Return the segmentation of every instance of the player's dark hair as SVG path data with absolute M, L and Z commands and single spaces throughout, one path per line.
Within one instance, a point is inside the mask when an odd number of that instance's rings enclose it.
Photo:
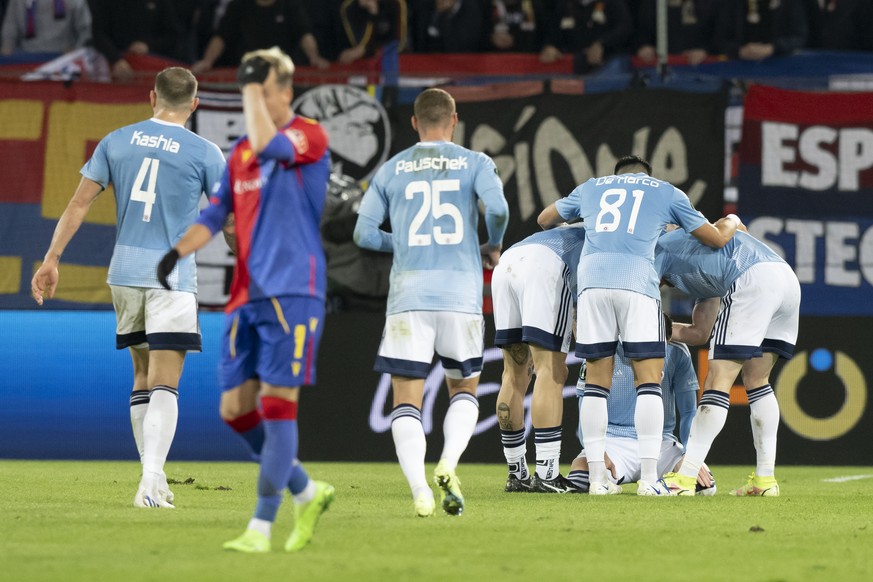
M 639 166 L 644 169 L 646 174 L 651 176 L 652 172 L 650 164 L 645 160 L 635 155 L 627 155 L 620 158 L 616 163 L 614 171 L 614 175 L 618 175 L 622 169 L 630 167 Z
M 444 90 L 435 88 L 430 88 L 419 94 L 414 103 L 414 114 L 419 126 L 429 127 L 442 126 L 448 124 L 455 111 L 455 102 L 452 96 Z
M 156 76 L 155 83 L 155 91 L 159 99 L 170 107 L 180 107 L 190 104 L 196 95 L 198 86 L 198 82 L 192 73 L 187 69 L 180 67 L 171 67 L 163 70 Z
M 664 322 L 666 339 L 667 341 L 671 341 L 672 337 L 672 327 L 673 323 L 671 318 L 666 312 L 662 312 Z

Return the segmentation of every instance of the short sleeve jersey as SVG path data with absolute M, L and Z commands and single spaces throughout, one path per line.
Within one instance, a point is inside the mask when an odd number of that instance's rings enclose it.
M 519 247 L 534 244 L 546 247 L 555 253 L 568 268 L 568 278 L 567 283 L 574 297 L 577 295 L 577 271 L 580 257 L 585 239 L 585 231 L 582 223 L 571 225 L 565 225 L 552 229 L 535 233 L 512 246 Z
M 112 285 L 153 288 L 161 288 L 156 276 L 156 265 L 197 219 L 201 194 L 208 193 L 221 176 L 225 166 L 224 156 L 216 145 L 177 124 L 152 119 L 118 129 L 102 139 L 89 160 L 81 170 L 82 176 L 106 187 L 112 184 L 116 201 L 116 238 L 107 281 Z M 176 290 L 196 293 L 196 268 L 193 255 L 181 259 L 169 278 L 170 286 Z
M 502 186 L 493 161 L 487 155 L 472 151 L 450 142 L 421 142 L 391 158 L 376 174 L 362 201 L 359 214 L 381 223 L 386 217 L 390 218 L 394 254 L 387 309 L 387 315 L 408 311 L 450 311 L 464 313 L 481 313 L 483 278 L 478 234 L 479 200 L 492 207 L 506 204 Z
M 703 244 L 683 230 L 678 229 L 660 236 L 657 244 L 655 266 L 659 276 L 694 299 L 704 299 L 725 296 L 733 284 L 743 273 L 756 264 L 767 262 L 777 262 L 784 263 L 784 260 L 764 243 L 745 232 L 738 231 L 725 247 L 718 249 L 713 249 Z
M 690 232 L 707 222 L 703 215 L 694 209 L 685 193 L 670 184 L 641 173 L 604 176 L 591 179 L 574 189 L 569 196 L 556 202 L 557 212 L 565 219 L 581 217 L 586 225 L 586 242 L 581 256 L 578 274 L 579 292 L 589 288 L 607 288 L 629 290 L 659 299 L 659 280 L 653 267 L 655 245 L 666 224 L 677 223 Z

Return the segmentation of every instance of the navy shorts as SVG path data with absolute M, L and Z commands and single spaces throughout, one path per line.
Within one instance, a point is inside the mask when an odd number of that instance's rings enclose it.
M 251 301 L 226 315 L 222 344 L 222 359 L 219 371 L 219 380 L 222 390 L 233 389 L 252 377 L 279 387 L 296 387 L 315 383 L 317 353 L 323 326 L 325 309 L 323 299 L 309 297 L 288 296 Z

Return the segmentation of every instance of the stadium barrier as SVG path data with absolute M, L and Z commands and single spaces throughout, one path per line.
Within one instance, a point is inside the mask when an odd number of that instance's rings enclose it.
M 132 366 L 127 352 L 114 350 L 114 315 L 110 312 L 41 312 L 21 310 L 0 312 L 0 351 L 4 373 L 0 378 L 0 458 L 89 459 L 137 459 L 127 410 Z M 864 319 L 803 318 L 797 357 L 786 365 L 780 364 L 773 378 L 783 417 L 777 455 L 781 464 L 869 464 L 868 444 L 873 437 L 873 415 L 868 404 L 866 379 L 873 374 L 873 361 L 865 355 L 866 348 L 852 339 L 868 333 Z M 318 361 L 318 382 L 301 394 L 301 458 L 305 460 L 358 461 L 391 461 L 396 459 L 390 429 L 391 396 L 389 378 L 371 371 L 385 319 L 378 313 L 348 312 L 328 315 Z M 217 365 L 223 314 L 205 313 L 200 316 L 204 353 L 188 355 L 180 388 L 178 429 L 170 460 L 246 460 L 245 446 L 218 417 Z M 476 432 L 463 459 L 468 462 L 503 462 L 495 411 L 503 359 L 498 348 L 487 348 L 479 392 L 480 414 Z M 752 464 L 755 457 L 744 394 L 735 395 L 726 426 L 708 458 L 713 464 Z M 441 366 L 436 364 L 427 379 L 422 417 L 429 441 L 428 460 L 436 460 L 442 445 L 442 423 L 448 403 Z M 575 434 L 578 421 L 575 390 L 578 361 L 571 356 L 570 375 L 565 389 L 562 460 L 568 463 L 580 450 Z M 486 345 L 492 344 L 493 326 L 487 317 Z M 529 430 L 530 393 L 524 402 Z M 534 438 L 529 433 L 528 448 L 532 459 Z

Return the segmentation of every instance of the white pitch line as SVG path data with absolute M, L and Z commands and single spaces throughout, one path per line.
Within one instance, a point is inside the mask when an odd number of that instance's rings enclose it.
M 873 478 L 873 474 L 867 474 L 865 475 L 858 475 L 837 477 L 835 478 L 823 479 L 822 482 L 838 483 L 842 483 L 850 481 L 860 480 L 864 479 Z

